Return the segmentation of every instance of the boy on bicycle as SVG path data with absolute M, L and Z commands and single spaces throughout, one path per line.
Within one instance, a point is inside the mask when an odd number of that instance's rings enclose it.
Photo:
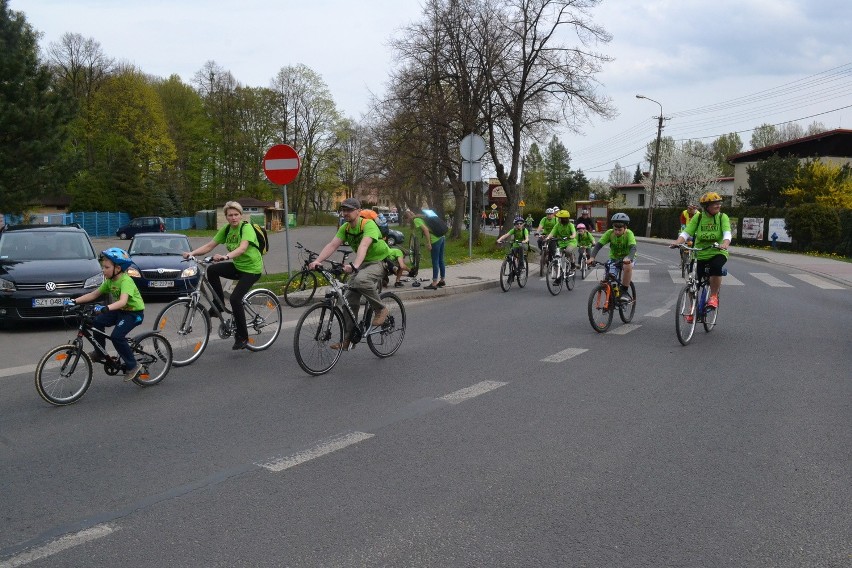
M 522 243 L 521 250 L 526 252 L 529 242 L 529 230 L 525 225 L 525 221 L 522 217 L 518 216 L 514 218 L 513 224 L 514 226 L 508 232 L 497 239 L 497 243 L 501 244 L 510 237 L 512 238 L 512 242 L 518 242 Z
M 630 220 L 628 215 L 624 213 L 615 213 L 611 218 L 612 227 L 602 235 L 599 241 L 592 250 L 588 262 L 589 267 L 595 264 L 595 256 L 605 244 L 610 244 L 610 260 L 616 263 L 620 263 L 622 267 L 621 288 L 621 301 L 628 302 L 632 300 L 628 293 L 630 283 L 632 279 L 632 267 L 636 252 L 636 246 L 637 242 L 634 234 L 628 227 Z
M 132 263 L 127 251 L 114 247 L 101 252 L 100 259 L 104 281 L 98 289 L 66 302 L 70 305 L 87 303 L 98 299 L 104 294 L 109 294 L 109 304 L 105 306 L 95 306 L 96 317 L 93 322 L 93 327 L 102 332 L 108 326 L 115 326 L 110 336 L 114 346 L 126 367 L 125 382 L 134 379 L 142 369 L 137 362 L 127 340 L 128 333 L 142 322 L 144 317 L 144 303 L 136 284 L 126 272 Z M 100 334 L 94 334 L 94 339 L 102 348 L 105 344 L 105 337 Z M 104 359 L 99 352 L 93 351 L 90 355 L 93 361 L 99 362 Z

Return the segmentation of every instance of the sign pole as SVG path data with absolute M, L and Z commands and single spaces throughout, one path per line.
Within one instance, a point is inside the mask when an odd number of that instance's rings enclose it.
M 285 183 L 282 187 L 284 210 L 285 238 L 286 253 L 288 278 L 291 270 L 290 258 L 289 235 L 289 221 L 288 198 L 287 186 Z
M 288 275 L 291 269 L 289 239 L 289 211 L 287 189 L 287 185 L 297 177 L 301 165 L 301 161 L 295 149 L 285 144 L 279 144 L 270 148 L 263 157 L 263 168 L 267 178 L 272 183 L 282 187 L 284 211 L 285 237 Z

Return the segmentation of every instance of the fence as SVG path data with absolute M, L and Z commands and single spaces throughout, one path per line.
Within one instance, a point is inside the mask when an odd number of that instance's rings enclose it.
M 93 237 L 108 237 L 115 236 L 117 229 L 131 222 L 129 214 L 122 212 L 75 212 L 71 213 L 37 214 L 21 215 L 5 214 L 5 221 L 7 225 L 22 224 L 55 224 L 64 225 L 77 224 Z M 194 219 L 190 217 L 182 217 L 178 218 L 165 218 L 166 231 L 186 230 L 194 227 Z

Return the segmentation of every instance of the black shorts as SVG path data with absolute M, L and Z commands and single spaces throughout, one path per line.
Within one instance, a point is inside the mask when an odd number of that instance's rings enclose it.
M 704 273 L 705 267 L 709 267 L 709 276 L 723 276 L 723 268 L 728 258 L 723 254 L 717 254 L 710 259 L 697 261 L 696 270 L 699 276 Z

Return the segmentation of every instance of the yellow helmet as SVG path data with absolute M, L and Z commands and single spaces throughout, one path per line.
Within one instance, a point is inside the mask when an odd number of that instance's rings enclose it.
M 558 211 L 555 216 L 558 218 L 570 218 L 569 212 L 567 210 L 561 209 L 563 210 Z
M 703 205 L 709 204 L 715 202 L 722 202 L 722 197 L 718 193 L 714 192 L 709 192 L 702 195 L 699 201 Z

